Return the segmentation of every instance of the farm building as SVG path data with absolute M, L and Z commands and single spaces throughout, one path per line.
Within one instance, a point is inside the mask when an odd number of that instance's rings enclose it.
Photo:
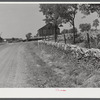
M 37 35 L 40 36 L 47 36 L 54 35 L 55 31 L 55 27 L 50 23 L 47 24 L 38 30 L 38 31 Z M 57 33 L 60 34 L 60 30 L 61 29 L 57 28 Z

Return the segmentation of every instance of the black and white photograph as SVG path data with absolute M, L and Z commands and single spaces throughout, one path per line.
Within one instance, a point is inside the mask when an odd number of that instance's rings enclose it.
M 34 3 L 30 4 L 26 3 L 13 3 L 15 4 L 9 3 L 3 3 L 5 4 L 0 3 L 0 88 L 57 88 L 100 88 L 100 3 L 77 3 L 79 2 L 73 3 L 61 3 Z M 63 89 L 61 89 L 57 89 L 57 91 L 67 91 Z

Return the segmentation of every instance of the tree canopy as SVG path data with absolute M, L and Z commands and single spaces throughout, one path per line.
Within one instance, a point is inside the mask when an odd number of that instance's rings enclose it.
M 85 15 L 90 15 L 92 13 L 96 12 L 99 18 L 100 16 L 100 4 L 40 4 L 40 12 L 42 12 L 45 17 L 44 21 L 47 23 L 45 24 L 49 23 L 53 23 L 51 24 L 55 25 L 55 31 L 54 36 L 55 34 L 55 41 L 57 38 L 57 31 L 56 33 L 57 27 L 58 27 L 64 23 L 64 24 L 69 23 L 72 28 L 73 36 L 72 35 L 73 39 L 73 43 L 77 42 L 76 41 L 75 39 L 77 38 L 75 37 L 77 32 L 75 28 L 75 19 L 76 15 L 79 11 Z M 79 27 L 83 33 L 84 30 L 85 31 L 89 31 L 91 29 L 91 25 L 87 23 L 83 24 L 82 23 Z M 95 19 L 93 22 L 93 28 L 94 26 L 96 30 L 99 25 L 99 20 Z
M 75 26 L 74 19 L 75 21 L 75 16 L 77 13 L 78 8 L 78 4 L 40 4 L 40 11 L 44 13 L 42 14 L 45 15 L 45 19 L 44 19 L 46 23 L 50 23 L 50 22 L 54 24 L 59 25 L 63 23 L 68 23 L 69 22 L 72 27 L 73 25 L 73 38 L 74 36 L 73 40 L 74 38 L 73 42 L 75 43 L 75 30 L 74 32 L 75 28 Z
M 60 5 L 58 4 L 40 4 L 40 12 L 44 13 L 42 14 L 45 15 L 45 19 L 43 20 L 47 23 L 45 24 L 51 23 L 59 25 L 61 23 L 61 19 L 59 13 L 59 9 Z
M 81 32 L 88 31 L 91 29 L 91 24 L 86 23 L 84 24 L 80 24 L 79 27 L 81 30 Z
M 96 19 L 93 21 L 93 25 L 97 31 L 97 27 L 99 26 L 99 21 L 100 20 Z
M 27 41 L 28 40 L 32 37 L 32 33 L 27 33 L 26 36 Z
M 54 34 L 55 42 L 57 41 L 57 30 L 59 26 L 62 22 L 62 20 L 59 13 L 60 7 L 60 5 L 58 4 L 40 4 L 40 12 L 44 13 L 42 14 L 45 15 L 45 19 L 43 20 L 47 23 L 45 24 L 51 23 L 55 26 L 55 30 Z
M 79 9 L 83 14 L 88 15 L 91 13 L 97 12 L 97 13 L 100 18 L 100 4 L 81 4 L 79 7 Z

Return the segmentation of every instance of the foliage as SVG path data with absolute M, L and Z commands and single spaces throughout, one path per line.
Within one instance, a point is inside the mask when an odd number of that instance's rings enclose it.
M 66 44 L 66 35 L 64 34 L 68 34 L 68 30 L 67 29 L 63 29 L 61 33 L 63 35 L 64 39 L 64 43 Z
M 91 15 L 89 14 L 96 12 L 99 18 L 100 16 L 100 4 L 81 4 L 79 8 L 81 9 L 79 9 L 83 14 L 87 15 Z M 99 21 L 96 19 L 93 23 L 93 25 L 97 31 L 97 26 L 99 26 L 98 23 L 99 25 Z M 98 41 L 98 40 L 97 39 L 97 41 Z
M 100 18 L 100 4 L 81 4 L 79 7 L 79 9 L 83 14 L 88 15 L 91 13 L 97 12 L 97 13 Z
M 65 34 L 68 33 L 68 29 L 63 29 L 61 32 L 61 34 Z
M 45 19 L 43 20 L 47 23 L 49 23 L 58 24 L 58 26 L 61 22 L 59 14 L 59 4 L 40 4 L 40 12 L 43 12 L 43 15 L 45 15 Z
M 45 19 L 43 20 L 47 23 L 45 24 L 52 23 L 55 27 L 55 31 L 54 35 L 55 39 L 55 43 L 57 40 L 57 29 L 62 22 L 62 21 L 59 14 L 60 5 L 58 4 L 40 4 L 40 12 L 44 13 L 42 14 L 45 15 Z
M 96 19 L 93 21 L 93 25 L 97 31 L 97 27 L 99 26 L 99 21 L 100 20 Z
M 73 32 L 77 33 L 78 32 L 77 28 L 74 29 L 72 28 L 68 30 L 69 33 L 73 33 Z
M 98 15 L 100 15 L 100 4 L 40 4 L 40 12 L 43 12 L 43 14 L 45 17 L 44 21 L 47 23 L 53 23 L 51 24 L 55 25 L 55 34 L 54 32 L 55 38 L 55 42 L 57 39 L 57 34 L 56 30 L 58 26 L 59 26 L 63 23 L 70 23 L 70 24 L 73 28 L 73 43 L 75 43 L 76 32 L 75 29 L 75 21 L 74 23 L 75 17 L 76 15 L 79 10 L 83 13 L 83 14 L 88 15 L 92 13 L 97 12 Z M 91 27 L 91 25 L 87 25 L 86 27 L 85 25 L 83 29 L 82 27 L 84 26 L 80 26 L 82 32 L 85 31 L 89 31 Z M 98 22 L 99 21 L 95 20 L 93 25 L 96 29 L 98 25 Z
M 77 13 L 78 9 L 78 5 L 76 4 L 64 4 L 60 5 L 61 7 L 60 6 L 60 10 L 59 13 L 60 11 L 60 16 L 63 20 L 64 23 L 70 22 L 71 26 L 72 25 L 74 24 L 74 20 L 75 16 Z
M 64 35 L 64 41 L 66 36 L 67 38 L 67 40 L 71 42 L 72 42 L 73 38 L 73 28 L 69 29 L 70 30 L 66 29 L 63 29 L 61 33 L 62 34 Z M 79 38 L 80 36 L 80 34 L 77 34 L 78 31 L 76 27 L 75 30 L 76 35 L 75 33 L 76 43 L 81 40 Z M 78 41 L 78 39 L 79 39 L 79 40 Z
M 82 43 L 84 39 L 83 38 L 82 34 L 81 33 L 77 33 L 75 37 L 76 37 L 76 43 Z
M 91 28 L 91 24 L 86 23 L 84 24 L 80 24 L 79 27 L 81 30 L 81 32 L 89 31 Z
M 60 12 L 59 10 L 60 14 L 61 19 L 62 17 L 63 23 L 68 23 L 68 21 L 73 28 L 73 43 L 75 43 L 75 22 L 74 22 L 76 14 L 77 14 L 78 9 L 78 5 L 76 4 L 62 4 L 60 8 Z
M 77 13 L 78 9 L 78 5 L 76 4 L 40 4 L 40 8 L 41 10 L 39 11 L 43 12 L 43 16 L 44 14 L 46 19 L 45 20 L 46 23 L 50 23 L 50 22 L 54 24 L 55 25 L 60 25 L 62 23 L 69 23 L 67 22 L 71 23 L 69 24 L 73 26 L 73 30 L 75 30 L 75 23 L 74 22 L 75 16 Z M 73 41 L 75 44 L 75 31 L 73 31 L 73 35 L 74 39 Z
M 80 24 L 79 27 L 81 30 L 81 32 L 87 32 L 87 41 L 85 42 L 87 46 L 87 42 L 88 44 L 89 49 L 90 47 L 90 40 L 89 31 L 91 28 L 91 24 L 86 23 L 84 24 Z
M 32 33 L 27 33 L 26 36 L 27 40 L 28 40 L 32 37 Z
M 92 27 L 90 31 L 92 31 L 92 32 L 96 30 L 94 29 Z

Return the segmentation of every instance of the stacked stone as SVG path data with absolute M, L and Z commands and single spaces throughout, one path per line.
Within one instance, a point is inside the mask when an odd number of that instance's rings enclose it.
M 38 41 L 39 44 L 42 44 L 40 43 L 53 46 L 59 48 L 57 49 L 61 49 L 65 51 L 65 52 L 69 50 L 71 51 L 74 56 L 74 57 L 78 58 L 85 57 L 90 57 L 88 56 L 93 57 L 95 57 L 99 59 L 100 59 L 100 50 L 98 49 L 90 48 L 92 49 L 83 48 L 76 45 L 67 44 L 54 42 L 50 41 Z

